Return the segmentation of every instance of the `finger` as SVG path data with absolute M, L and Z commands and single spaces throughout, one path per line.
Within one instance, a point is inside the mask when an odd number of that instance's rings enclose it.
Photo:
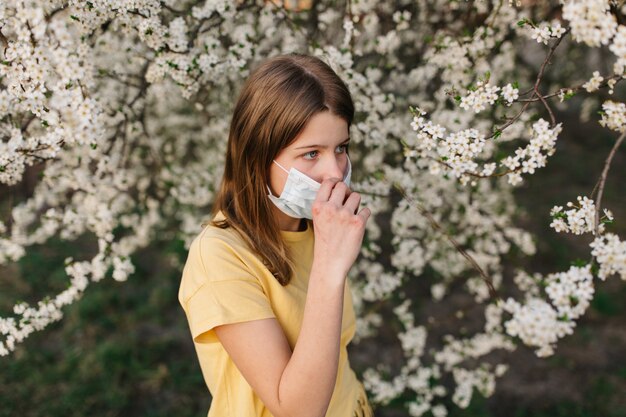
M 347 190 L 347 186 L 342 182 L 338 182 L 332 190 L 330 195 L 329 202 L 333 202 L 339 206 L 342 206 L 344 201 L 346 192 Z
M 321 186 L 316 195 L 315 201 L 328 201 L 331 194 L 333 187 L 341 180 L 338 178 L 329 178 L 331 179 L 326 179 L 322 181 Z
M 348 186 L 346 192 L 346 193 L 344 197 L 344 201 L 341 203 L 345 205 L 346 202 L 348 198 L 353 192 Z
M 363 218 L 364 223 L 368 220 L 371 214 L 371 210 L 368 208 L 366 207 L 362 209 L 357 215 Z
M 361 200 L 361 196 L 360 194 L 356 192 L 352 192 L 348 197 L 345 202 L 344 207 L 349 210 L 351 214 L 356 214 Z

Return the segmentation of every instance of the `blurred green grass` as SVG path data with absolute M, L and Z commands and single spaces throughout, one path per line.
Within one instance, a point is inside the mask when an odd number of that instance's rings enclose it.
M 179 271 L 164 264 L 164 253 L 182 257 L 182 243 L 178 242 L 169 248 L 151 247 L 132 256 L 137 270 L 126 283 L 120 283 L 108 278 L 89 287 L 82 300 L 66 308 L 64 318 L 44 331 L 33 333 L 10 357 L 0 358 L 0 416 L 129 416 L 205 416 L 210 400 L 192 345 L 186 321 L 176 299 L 179 280 Z M 55 242 L 43 250 L 30 251 L 20 263 L 21 271 L 28 276 L 27 281 L 36 289 L 37 280 L 33 277 L 53 276 L 54 285 L 63 283 L 56 278 L 64 276 L 62 259 L 66 253 L 80 251 L 80 244 L 72 248 L 65 243 Z M 11 295 L 4 293 L 4 299 Z

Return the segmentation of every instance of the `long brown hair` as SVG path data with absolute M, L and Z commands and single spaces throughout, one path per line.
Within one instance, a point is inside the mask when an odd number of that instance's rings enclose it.
M 239 233 L 283 286 L 290 282 L 293 269 L 291 258 L 287 247 L 281 237 L 278 224 L 272 214 L 267 188 L 270 165 L 279 152 L 293 142 L 314 114 L 326 111 L 344 119 L 351 126 L 354 115 L 354 106 L 347 86 L 327 64 L 315 57 L 298 54 L 275 56 L 266 60 L 252 72 L 242 88 L 231 119 L 223 179 L 211 212 L 214 217 L 220 210 L 225 218 L 220 221 L 210 221 L 212 225 L 222 228 L 232 227 Z

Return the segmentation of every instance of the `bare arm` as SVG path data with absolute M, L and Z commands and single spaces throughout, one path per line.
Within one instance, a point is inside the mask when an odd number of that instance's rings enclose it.
M 301 328 L 293 353 L 276 318 L 217 326 L 214 331 L 237 367 L 259 397 L 275 417 L 324 417 L 331 399 L 337 377 L 345 281 L 347 273 L 359 253 L 366 222 L 371 212 L 366 208 L 356 214 L 360 201 L 359 193 L 351 193 L 347 186 L 336 179 L 323 181 L 313 208 L 313 220 L 315 231 L 315 242 L 314 255 Z
M 324 417 L 334 390 L 338 367 L 341 321 L 343 309 L 344 285 L 336 285 L 339 279 L 329 280 L 320 269 L 312 269 L 301 329 L 293 354 L 277 319 L 273 318 L 219 326 L 215 330 L 220 341 L 246 380 L 273 415 L 277 417 Z
M 331 277 L 322 270 L 318 269 L 311 272 L 301 331 L 291 359 L 283 373 L 279 388 L 279 400 L 286 410 L 288 416 L 325 416 L 335 385 L 338 369 L 341 328 L 343 312 L 344 284 L 337 285 L 341 277 Z

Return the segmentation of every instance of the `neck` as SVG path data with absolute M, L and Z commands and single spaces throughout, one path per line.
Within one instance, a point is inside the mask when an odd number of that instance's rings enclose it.
M 274 216 L 277 220 L 278 226 L 281 231 L 290 231 L 294 232 L 298 231 L 302 231 L 306 229 L 306 220 L 302 219 L 294 218 L 287 215 L 281 211 L 276 207 L 272 207 L 272 209 Z

